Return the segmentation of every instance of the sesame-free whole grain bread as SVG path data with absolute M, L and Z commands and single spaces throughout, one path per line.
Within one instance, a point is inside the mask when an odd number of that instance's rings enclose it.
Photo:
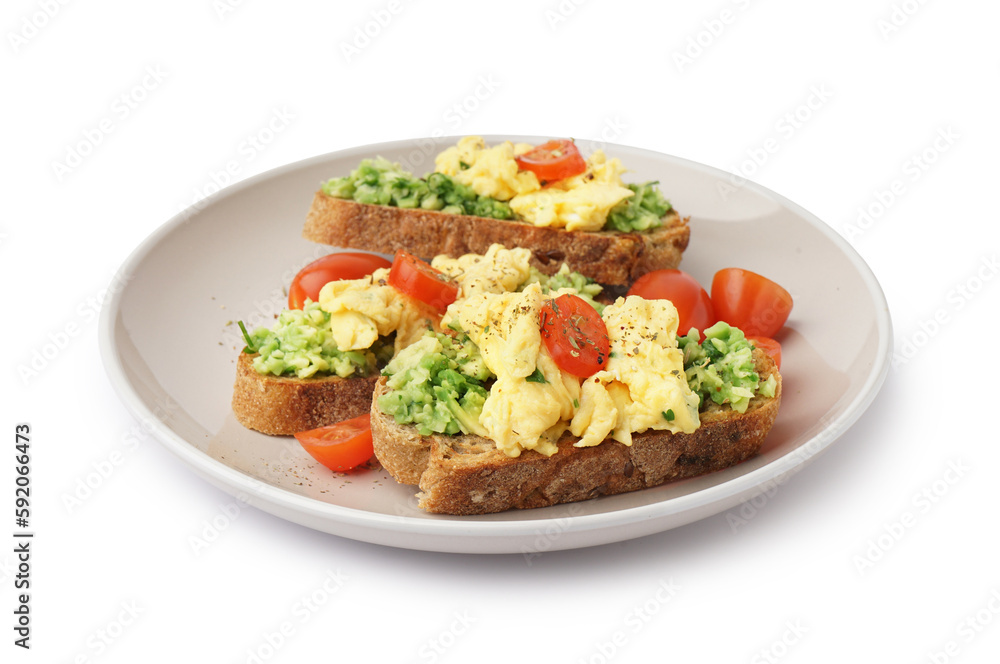
M 672 210 L 664 217 L 664 225 L 653 231 L 641 233 L 570 231 L 547 227 L 538 227 L 528 223 L 445 213 L 437 211 L 362 204 L 350 200 L 335 198 L 317 191 L 305 222 L 303 238 L 323 244 L 391 254 L 400 248 L 423 259 L 443 254 L 454 257 L 470 253 L 484 254 L 494 242 L 509 248 L 524 247 L 532 250 L 534 267 L 547 274 L 553 274 L 565 262 L 573 270 L 604 284 L 624 287 L 648 271 L 677 267 L 688 244 L 690 233 L 687 221 Z
M 726 468 L 757 454 L 777 415 L 781 394 L 781 378 L 772 359 L 756 348 L 753 357 L 762 381 L 773 374 L 778 382 L 774 398 L 754 397 L 745 413 L 712 403 L 700 413 L 701 427 L 689 435 L 650 430 L 634 435 L 631 447 L 611 440 L 593 447 L 573 447 L 578 438 L 567 433 L 560 439 L 557 452 L 550 458 L 529 449 L 513 459 L 497 449 L 492 440 L 472 435 L 421 437 L 413 426 L 396 424 L 394 418 L 379 411 L 377 397 L 388 392 L 385 379 L 380 379 L 373 394 L 371 422 L 375 452 L 380 462 L 399 483 L 419 485 L 419 506 L 429 512 L 462 515 L 494 513 L 513 508 L 535 508 L 637 490 Z
M 237 419 L 243 426 L 271 435 L 288 435 L 329 425 L 364 414 L 370 410 L 373 390 L 379 373 L 366 377 L 343 378 L 333 375 L 309 378 L 285 377 L 259 373 L 251 366 L 256 355 L 241 352 L 237 364 L 237 372 L 232 402 L 232 408 Z

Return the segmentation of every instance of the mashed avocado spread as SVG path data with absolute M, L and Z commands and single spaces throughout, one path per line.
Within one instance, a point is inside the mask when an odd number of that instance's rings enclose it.
M 378 156 L 375 160 L 365 159 L 348 177 L 330 179 L 322 185 L 322 191 L 328 196 L 353 200 L 360 203 L 441 211 L 452 214 L 467 215 L 499 219 L 512 219 L 515 215 L 507 203 L 489 197 L 477 195 L 473 189 L 442 173 L 433 173 L 424 178 L 417 178 L 411 173 L 402 170 L 401 165 Z
M 518 219 L 508 203 L 488 196 L 479 195 L 469 186 L 444 173 L 434 172 L 420 179 L 397 164 L 381 157 L 363 160 L 347 177 L 333 178 L 323 183 L 321 189 L 328 196 L 351 200 L 364 204 L 382 205 L 402 208 L 436 210 L 452 214 L 468 215 L 505 220 Z M 655 186 L 657 182 L 625 185 L 635 194 L 612 207 L 602 230 L 629 232 L 649 231 L 662 226 L 662 217 L 671 209 L 671 205 Z
M 404 350 L 383 369 L 391 392 L 379 398 L 378 405 L 382 411 L 394 417 L 398 424 L 414 424 L 421 435 L 470 433 L 486 435 L 479 421 L 490 384 L 495 377 L 484 364 L 478 347 L 462 331 L 456 337 L 446 334 L 429 332 L 418 342 Z M 776 382 L 773 376 L 762 382 L 755 370 L 751 344 L 739 329 L 720 321 L 705 331 L 706 340 L 700 344 L 697 331 L 692 330 L 686 337 L 678 337 L 678 346 L 683 351 L 685 373 L 689 386 L 701 399 L 703 409 L 707 398 L 719 404 L 728 403 L 737 412 L 745 412 L 754 394 L 770 397 L 775 395 Z M 668 421 L 672 419 L 672 412 L 663 414 Z
M 283 310 L 272 328 L 260 327 L 248 334 L 241 324 L 247 343 L 246 352 L 260 354 L 253 361 L 253 367 L 258 373 L 307 378 L 317 375 L 336 375 L 344 378 L 355 375 L 368 375 L 382 362 L 386 361 L 392 352 L 392 342 L 380 338 L 368 350 L 340 351 L 332 337 L 330 325 L 330 314 L 322 310 L 317 302 L 308 302 L 302 310 Z
M 652 230 L 662 225 L 662 217 L 672 209 L 671 203 L 664 198 L 662 194 L 655 186 L 658 182 L 649 182 L 642 184 L 630 184 L 626 185 L 635 195 L 623 201 L 610 210 L 604 230 L 616 230 L 624 232 L 645 231 Z
M 398 424 L 414 424 L 421 435 L 470 433 L 486 435 L 478 420 L 488 393 L 483 383 L 493 376 L 486 367 L 477 347 L 464 334 L 454 337 L 440 333 L 428 332 L 422 339 L 401 351 L 386 367 L 382 374 L 389 376 L 387 383 L 392 392 L 379 398 L 378 405 L 383 412 L 393 416 Z
M 530 267 L 530 275 L 528 279 L 517 287 L 517 291 L 523 291 L 529 284 L 539 283 L 542 289 L 542 293 L 546 295 L 553 291 L 566 288 L 574 289 L 579 297 L 587 302 L 596 309 L 599 314 L 603 312 L 605 305 L 593 299 L 602 292 L 603 288 L 600 284 L 578 272 L 572 271 L 564 262 L 559 271 L 550 276 L 543 273 L 533 266 Z
M 756 371 L 752 355 L 752 346 L 742 331 L 723 322 L 719 322 L 704 331 L 706 339 L 699 345 L 699 336 L 696 330 L 689 331 L 688 336 L 678 337 L 678 345 L 684 354 L 684 367 L 688 383 L 692 390 L 699 395 L 703 406 L 707 397 L 718 404 L 729 403 L 733 409 L 743 414 L 756 393 L 771 398 L 775 393 L 776 381 L 772 375 L 762 383 Z

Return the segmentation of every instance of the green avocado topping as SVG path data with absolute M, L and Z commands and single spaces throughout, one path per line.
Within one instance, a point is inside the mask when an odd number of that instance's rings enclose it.
M 542 289 L 542 294 L 546 295 L 553 291 L 565 288 L 571 288 L 576 290 L 579 297 L 593 306 L 600 315 L 606 306 L 593 299 L 603 291 L 602 286 L 593 280 L 577 272 L 571 271 L 565 262 L 556 273 L 550 276 L 543 273 L 531 265 L 529 278 L 523 283 L 518 286 L 518 291 L 523 291 L 529 284 L 538 283 Z
M 414 424 L 421 435 L 470 433 L 486 435 L 479 419 L 488 392 L 487 383 L 495 377 L 485 366 L 478 348 L 465 333 L 453 327 L 458 336 L 428 331 L 422 339 L 403 350 L 384 368 L 383 375 L 388 376 L 387 386 L 392 390 L 378 399 L 379 409 L 395 418 L 398 424 Z M 776 382 L 773 376 L 762 382 L 756 372 L 752 356 L 752 345 L 739 329 L 720 322 L 705 330 L 706 340 L 700 344 L 697 330 L 677 339 L 683 353 L 686 378 L 691 389 L 700 396 L 702 405 L 709 399 L 719 404 L 727 403 L 737 412 L 745 412 L 751 399 L 757 394 L 774 397 Z M 538 369 L 525 380 L 532 382 L 546 382 Z M 673 409 L 661 413 L 667 422 L 676 419 Z M 579 401 L 574 399 L 574 407 L 579 408 Z
M 308 302 L 302 310 L 283 310 L 271 328 L 260 327 L 248 334 L 241 320 L 239 324 L 247 342 L 246 352 L 259 354 L 253 361 L 254 370 L 262 374 L 307 378 L 317 375 L 336 375 L 344 378 L 355 375 L 368 375 L 382 362 L 387 361 L 392 352 L 392 342 L 380 338 L 371 348 L 365 350 L 343 351 L 338 349 L 332 335 L 330 324 L 330 314 L 322 310 L 316 302 Z
M 478 195 L 472 188 L 443 173 L 432 172 L 422 179 L 402 169 L 401 165 L 381 157 L 363 160 L 347 177 L 333 178 L 321 184 L 323 193 L 332 197 L 353 200 L 357 203 L 442 211 L 448 213 L 484 217 L 512 221 L 516 216 L 508 203 L 490 197 Z M 612 208 L 603 230 L 627 232 L 648 231 L 662 226 L 662 216 L 671 209 L 671 205 L 656 187 L 657 182 L 648 182 L 641 184 L 627 184 L 635 194 Z
M 745 412 L 751 399 L 757 394 L 773 398 L 776 382 L 773 376 L 762 382 L 756 371 L 752 355 L 752 345 L 741 330 L 721 321 L 703 331 L 706 339 L 699 344 L 699 333 L 693 329 L 685 336 L 678 337 L 678 345 L 683 353 L 686 378 L 691 389 L 699 395 L 702 405 L 708 399 L 718 404 L 729 403 L 733 410 L 741 413 Z
M 442 211 L 448 213 L 502 219 L 513 219 L 515 215 L 507 203 L 488 197 L 477 195 L 473 189 L 442 173 L 431 173 L 425 178 L 417 178 L 412 173 L 402 170 L 400 165 L 381 157 L 365 160 L 346 177 L 330 179 L 322 185 L 323 193 L 332 197 L 348 199 L 364 204 L 369 204 Z
M 634 192 L 633 196 L 621 202 L 610 210 L 604 229 L 626 232 L 647 231 L 655 229 L 662 225 L 662 217 L 672 208 L 671 204 L 656 187 L 658 182 L 653 181 L 642 184 L 631 184 L 625 185 Z
M 470 433 L 485 436 L 485 430 L 478 421 L 488 393 L 483 383 L 494 376 L 486 367 L 476 345 L 464 333 L 455 338 L 447 334 L 428 332 L 423 338 L 401 351 L 386 367 L 382 373 L 388 377 L 387 386 L 393 391 L 378 398 L 378 407 L 385 413 L 393 416 L 398 424 L 414 424 L 421 435 Z

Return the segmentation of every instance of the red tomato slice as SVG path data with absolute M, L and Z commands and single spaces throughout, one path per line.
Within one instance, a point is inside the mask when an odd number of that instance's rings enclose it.
M 710 296 L 693 277 L 677 269 L 655 270 L 642 276 L 632 285 L 627 294 L 640 296 L 646 299 L 669 299 L 677 309 L 679 318 L 678 335 L 685 336 L 691 328 L 697 329 L 703 340 L 703 331 L 717 322 L 716 313 Z
M 738 268 L 726 268 L 716 273 L 713 279 L 711 294 L 711 299 L 719 319 L 739 328 L 748 336 L 772 337 L 781 329 L 788 317 L 793 305 L 792 297 L 785 289 L 769 279 L 751 271 Z
M 759 336 L 746 337 L 752 344 L 763 351 L 773 359 L 778 369 L 780 370 L 781 364 L 781 346 L 779 342 L 771 338 Z
M 351 469 L 369 460 L 374 454 L 369 413 L 331 425 L 308 431 L 296 433 L 295 437 L 309 454 L 320 463 L 332 470 L 339 472 Z
M 319 293 L 323 286 L 332 281 L 347 279 L 359 279 L 371 274 L 377 269 L 391 266 L 388 260 L 374 254 L 351 252 L 328 255 L 309 264 L 298 273 L 290 285 L 288 303 L 289 309 L 302 309 L 307 299 L 318 301 Z
M 550 182 L 581 174 L 586 171 L 586 163 L 573 141 L 562 139 L 553 139 L 515 158 L 520 169 L 534 172 L 541 182 Z
M 404 251 L 398 250 L 394 258 L 388 280 L 389 284 L 401 291 L 443 312 L 457 297 L 459 286 L 450 277 L 435 269 L 425 262 Z
M 540 326 L 542 339 L 551 357 L 562 370 L 579 377 L 586 378 L 600 370 L 607 364 L 610 347 L 607 329 L 603 320 L 594 308 L 581 298 L 570 294 L 565 294 L 545 302 L 541 307 Z

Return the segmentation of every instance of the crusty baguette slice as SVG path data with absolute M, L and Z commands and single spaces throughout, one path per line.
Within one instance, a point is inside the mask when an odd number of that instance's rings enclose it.
M 373 390 L 379 376 L 341 378 L 335 375 L 303 379 L 260 374 L 251 366 L 256 354 L 241 353 L 237 364 L 237 372 L 232 402 L 232 407 L 237 420 L 248 428 L 272 435 L 288 435 L 328 425 L 361 415 L 370 409 Z
M 419 506 L 429 512 L 461 515 L 493 513 L 513 508 L 535 508 L 637 490 L 730 467 L 757 453 L 778 412 L 781 394 L 781 379 L 771 358 L 755 349 L 754 358 L 761 379 L 774 374 L 778 385 L 774 398 L 755 397 L 744 414 L 713 404 L 701 414 L 701 427 L 691 435 L 652 430 L 634 435 L 631 448 L 612 440 L 593 447 L 580 448 L 572 446 L 578 439 L 567 433 L 558 443 L 559 451 L 550 458 L 529 450 L 514 459 L 497 450 L 492 440 L 473 435 L 421 437 L 413 426 L 400 425 L 378 409 L 377 398 L 389 390 L 382 378 L 375 388 L 371 421 L 376 457 L 399 483 L 420 485 Z
M 533 264 L 543 273 L 553 274 L 565 261 L 571 269 L 606 285 L 627 285 L 643 274 L 656 269 L 676 268 L 688 244 L 690 232 L 687 221 L 672 210 L 664 217 L 664 226 L 648 233 L 596 232 L 572 231 L 536 226 L 527 223 L 451 214 L 436 211 L 361 204 L 353 201 L 330 197 L 317 191 L 303 230 L 303 238 L 322 244 L 392 254 L 399 248 L 426 259 L 442 254 L 455 257 L 470 253 L 484 254 L 494 242 L 510 248 L 523 247 L 533 250 Z

